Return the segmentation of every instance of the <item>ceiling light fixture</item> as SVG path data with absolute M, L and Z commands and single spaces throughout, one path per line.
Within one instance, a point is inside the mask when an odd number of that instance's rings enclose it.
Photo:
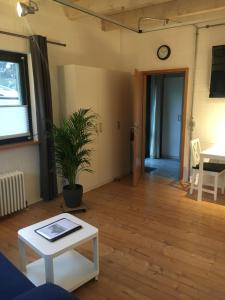
M 147 20 L 154 21 L 159 21 L 163 22 L 163 26 L 169 25 L 168 24 L 170 20 L 168 19 L 153 18 L 151 17 L 140 17 L 138 20 L 138 28 L 140 32 L 141 28 L 141 24 L 142 22 Z
M 17 13 L 19 17 L 22 17 L 27 15 L 28 14 L 33 14 L 37 11 L 39 10 L 37 3 L 31 0 L 29 0 L 27 5 L 26 3 L 19 1 L 17 3 Z

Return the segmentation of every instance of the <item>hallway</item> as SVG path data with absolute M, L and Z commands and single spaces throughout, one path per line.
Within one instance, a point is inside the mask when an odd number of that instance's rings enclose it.
M 145 161 L 145 172 L 151 175 L 156 176 L 164 177 L 172 179 L 179 179 L 180 166 L 180 162 L 178 160 L 174 159 L 158 159 L 146 158 Z

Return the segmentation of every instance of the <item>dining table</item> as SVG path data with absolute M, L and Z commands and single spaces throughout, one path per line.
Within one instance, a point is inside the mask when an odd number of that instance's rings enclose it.
M 202 196 L 203 178 L 203 164 L 204 160 L 209 159 L 211 159 L 219 161 L 225 161 L 225 144 L 217 144 L 219 145 L 214 145 L 200 152 L 199 174 L 198 193 L 197 200 L 200 201 L 202 200 Z

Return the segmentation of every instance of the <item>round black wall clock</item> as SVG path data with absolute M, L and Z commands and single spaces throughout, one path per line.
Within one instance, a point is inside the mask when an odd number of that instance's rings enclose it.
M 162 45 L 158 48 L 157 53 L 157 57 L 162 60 L 167 60 L 165 59 L 169 58 L 170 54 L 171 54 L 171 50 L 169 46 L 167 45 Z

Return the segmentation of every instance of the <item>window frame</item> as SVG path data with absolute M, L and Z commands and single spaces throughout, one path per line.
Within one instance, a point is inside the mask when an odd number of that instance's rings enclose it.
M 34 140 L 33 139 L 33 135 L 32 114 L 31 103 L 30 92 L 29 75 L 28 62 L 28 58 L 27 54 L 23 53 L 13 52 L 2 50 L 0 50 L 0 61 L 4 61 L 9 62 L 18 63 L 19 65 L 20 84 L 22 100 L 22 105 L 27 105 L 28 115 L 28 125 L 30 134 L 29 136 L 15 137 L 3 139 L 0 140 L 0 146 L 2 145 L 18 143 L 26 142 Z

